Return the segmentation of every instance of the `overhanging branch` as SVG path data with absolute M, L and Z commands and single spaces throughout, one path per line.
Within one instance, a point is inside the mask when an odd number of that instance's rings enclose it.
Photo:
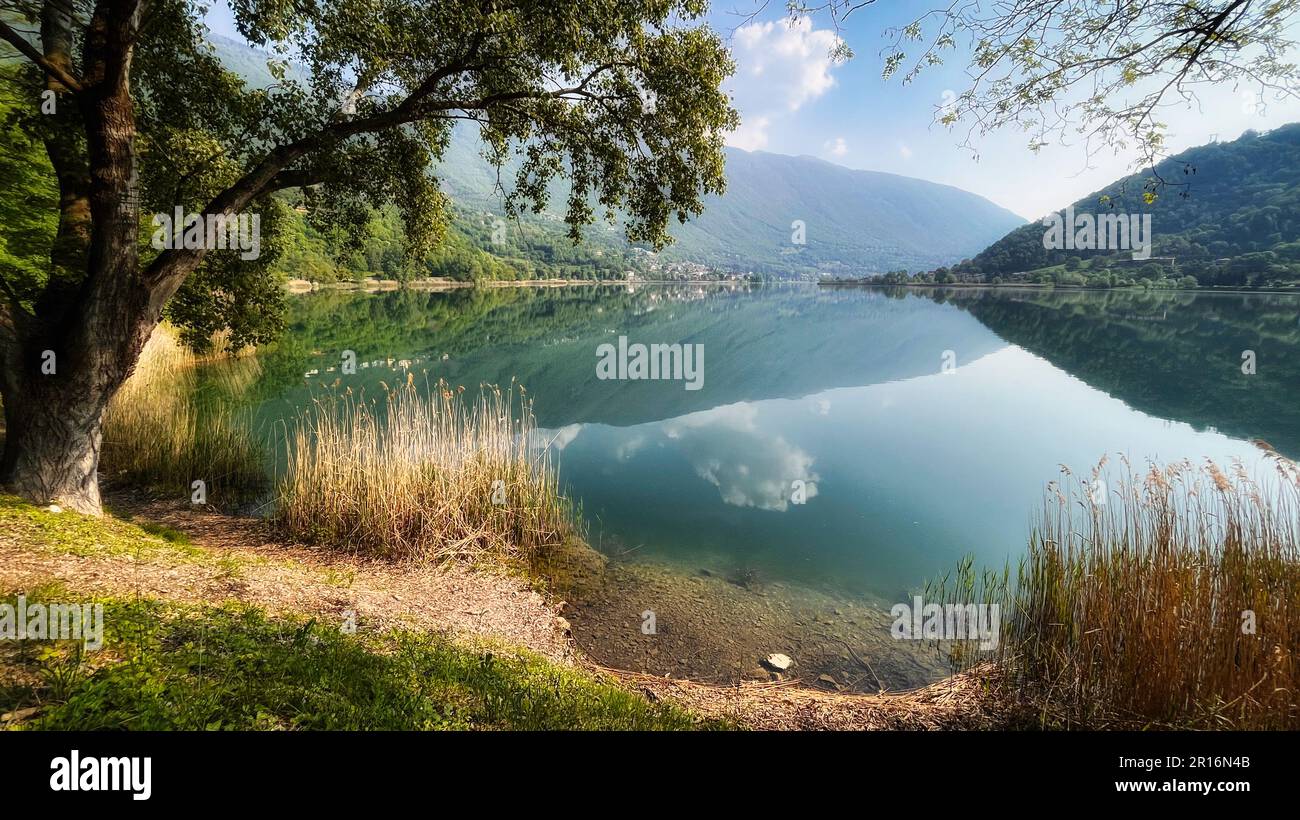
M 49 60 L 29 42 L 2 20 L 0 20 L 0 38 L 9 43 L 23 55 L 40 68 L 47 74 L 74 93 L 79 93 L 83 91 L 83 87 L 80 81 L 69 72 Z

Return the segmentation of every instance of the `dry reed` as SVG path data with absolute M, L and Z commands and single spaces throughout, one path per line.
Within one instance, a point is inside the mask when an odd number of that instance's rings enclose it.
M 1300 729 L 1300 467 L 1263 446 L 1274 472 L 1255 480 L 1238 461 L 1225 470 L 1209 460 L 1201 467 L 1185 461 L 1135 472 L 1127 462 L 1117 483 L 1109 482 L 1104 461 L 1082 479 L 1063 467 L 1064 479 L 1051 484 L 1014 584 L 974 583 L 969 562 L 958 571 L 958 583 L 943 596 L 947 601 L 1002 604 L 1003 623 L 997 657 L 1003 674 L 1049 725 L 1074 727 Z M 970 665 L 978 656 L 963 644 L 954 658 L 956 665 Z
M 365 399 L 347 391 L 322 397 L 299 416 L 286 438 L 286 473 L 279 483 L 276 522 L 287 535 L 306 542 L 327 543 L 376 555 L 426 558 L 477 557 L 486 553 L 532 561 L 573 534 L 569 506 L 560 493 L 547 448 L 538 446 L 531 405 L 522 388 L 483 387 L 475 399 L 441 382 L 422 391 L 410 373 L 405 381 L 378 398 Z
M 103 419 L 102 471 L 112 480 L 191 498 L 193 481 L 203 480 L 209 502 L 222 506 L 237 506 L 259 497 L 268 487 L 263 446 L 235 411 L 229 389 L 251 382 L 245 371 L 258 367 L 252 358 L 229 366 L 240 372 L 238 380 L 218 376 L 217 395 L 204 398 L 199 387 L 196 358 L 180 341 L 174 328 L 160 324 L 147 343 L 133 373 L 110 402 Z M 225 372 L 225 365 L 213 365 L 217 371 Z

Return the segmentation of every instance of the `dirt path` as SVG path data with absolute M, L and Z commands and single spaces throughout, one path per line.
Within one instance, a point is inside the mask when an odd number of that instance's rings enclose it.
M 261 521 L 119 494 L 110 500 L 117 516 L 137 523 L 158 522 L 185 533 L 199 550 L 198 556 L 73 555 L 34 548 L 29 533 L 0 533 L 0 589 L 25 589 L 56 579 L 72 588 L 107 594 L 132 594 L 190 603 L 238 601 L 279 613 L 298 613 L 341 624 L 352 611 L 360 628 L 409 628 L 490 639 L 530 649 L 557 662 L 577 665 L 615 678 L 652 699 L 670 699 L 710 717 L 723 717 L 759 729 L 877 729 L 978 728 L 1003 724 L 1007 717 L 990 710 L 979 679 L 964 675 L 910 692 L 885 695 L 853 695 L 821 691 L 801 685 L 799 680 L 711 685 L 660 675 L 603 667 L 575 647 L 561 602 L 549 602 L 521 577 L 452 563 L 435 566 L 409 562 L 381 561 L 280 543 Z
M 353 612 L 361 628 L 402 627 L 489 638 L 524 647 L 558 661 L 569 662 L 574 654 L 547 602 L 522 579 L 502 573 L 477 571 L 456 563 L 436 566 L 381 561 L 278 543 L 262 521 L 118 495 L 109 501 L 117 515 L 135 523 L 158 522 L 182 531 L 207 554 L 203 560 L 149 558 L 142 562 L 130 556 L 92 557 L 36 552 L 8 534 L 0 534 L 0 583 L 9 588 L 22 588 L 55 578 L 75 588 L 115 594 L 135 594 L 185 602 L 241 601 L 279 613 L 300 613 L 341 624 L 347 613 Z

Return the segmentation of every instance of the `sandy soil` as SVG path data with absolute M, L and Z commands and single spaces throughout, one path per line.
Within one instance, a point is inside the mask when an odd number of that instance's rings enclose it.
M 438 566 L 380 561 L 276 542 L 262 521 L 120 495 L 109 500 L 120 517 L 164 523 L 182 531 L 216 560 L 136 562 L 129 557 L 91 558 L 34 552 L 0 533 L 0 585 L 17 589 L 54 578 L 76 588 L 116 594 L 132 593 L 186 602 L 241 601 L 281 613 L 296 612 L 341 622 L 348 611 L 355 612 L 359 627 L 404 627 L 491 638 L 527 648 L 556 660 L 567 661 L 573 656 L 572 646 L 558 627 L 553 608 L 521 578 L 447 562 Z

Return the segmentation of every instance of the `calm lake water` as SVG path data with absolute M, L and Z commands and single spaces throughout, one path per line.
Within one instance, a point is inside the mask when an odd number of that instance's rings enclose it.
M 288 337 L 262 356 L 263 371 L 252 393 L 263 425 L 292 416 L 313 394 L 335 383 L 375 393 L 407 372 L 468 386 L 515 381 L 526 385 L 570 496 L 581 502 L 594 546 L 618 558 L 661 562 L 691 573 L 745 573 L 784 584 L 898 602 L 969 553 L 995 567 L 1022 554 L 1031 518 L 1062 464 L 1085 473 L 1103 456 L 1126 455 L 1133 463 L 1240 459 L 1253 470 L 1263 455 L 1249 440 L 1263 438 L 1284 455 L 1300 458 L 1300 300 L 1291 295 L 1091 292 L 995 289 L 899 292 L 808 287 L 618 287 L 364 294 L 322 293 L 292 298 Z M 631 342 L 703 345 L 703 387 L 689 391 L 683 381 L 600 380 L 596 375 L 597 348 L 623 335 Z M 371 366 L 344 377 L 336 369 L 346 349 Z M 1244 351 L 1253 351 L 1256 373 L 1242 373 Z M 803 482 L 804 503 L 792 502 L 796 482 Z
M 1030 515 L 1062 464 L 1084 472 L 1106 454 L 1124 453 L 1134 462 L 1239 458 L 1253 465 L 1261 454 L 1248 440 L 1260 437 L 1291 458 L 1300 456 L 1300 300 L 1291 295 L 1171 294 L 986 290 L 929 294 L 799 287 L 736 288 L 647 286 L 626 288 L 317 294 L 293 298 L 287 339 L 266 356 L 257 393 L 261 424 L 288 417 L 333 381 L 374 393 L 409 371 L 473 388 L 482 383 L 525 384 L 572 496 L 581 501 L 596 544 L 724 570 L 740 565 L 778 577 L 893 595 L 947 569 L 965 552 L 999 564 L 1022 549 Z M 601 380 L 596 376 L 597 347 L 622 335 L 630 342 L 703 345 L 703 387 L 689 391 L 682 380 Z M 345 349 L 382 364 L 344 377 L 337 368 Z M 1246 350 L 1255 352 L 1256 374 L 1241 372 Z M 791 503 L 796 481 L 804 481 L 805 503 Z

